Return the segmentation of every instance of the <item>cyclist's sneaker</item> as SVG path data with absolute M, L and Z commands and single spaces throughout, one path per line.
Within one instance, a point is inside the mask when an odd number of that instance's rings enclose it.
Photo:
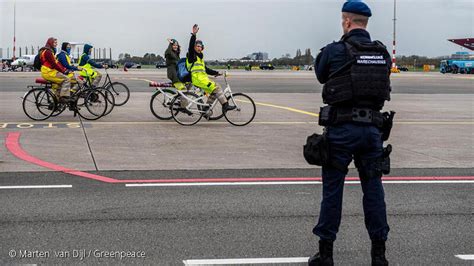
M 222 107 L 223 111 L 223 113 L 236 109 L 236 106 L 234 105 L 231 106 L 227 101 L 226 103 L 224 103 Z
M 185 108 L 177 108 L 178 111 L 188 114 L 189 116 L 193 115 L 193 113 L 187 109 Z
M 212 110 L 209 111 L 203 114 L 203 116 L 206 120 L 210 120 L 211 117 L 213 113 Z

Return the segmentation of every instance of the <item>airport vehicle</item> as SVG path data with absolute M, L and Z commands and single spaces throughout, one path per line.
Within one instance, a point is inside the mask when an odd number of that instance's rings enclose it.
M 271 64 L 262 64 L 258 67 L 262 70 L 273 70 L 276 68 Z
M 167 63 L 159 62 L 157 63 L 156 63 L 155 67 L 159 69 L 162 68 L 166 68 L 167 67 L 166 64 Z
M 398 66 L 400 67 L 396 67 L 401 71 L 406 72 L 410 70 L 406 67 L 404 66 Z
M 204 95 L 200 95 L 192 91 L 176 91 L 178 94 L 173 99 L 170 104 L 171 113 L 174 120 L 181 125 L 190 126 L 199 122 L 204 115 L 211 115 L 217 105 L 218 101 L 216 98 L 211 104 L 204 103 Z M 256 105 L 250 97 L 242 93 L 232 93 L 230 86 L 227 80 L 227 71 L 224 75 L 226 86 L 224 93 L 230 105 L 236 105 L 236 109 L 225 112 L 224 116 L 229 123 L 236 126 L 244 126 L 250 123 L 254 119 L 256 112 Z M 184 98 L 187 103 L 186 107 L 181 107 L 181 102 Z
M 474 74 L 474 60 L 442 60 L 440 64 L 440 72 L 444 74 L 447 73 L 451 73 L 455 74 L 459 73 L 464 74 Z
M 142 65 L 131 62 L 125 62 L 124 65 L 125 68 L 134 68 L 141 69 L 141 66 Z
M 157 118 L 161 120 L 168 120 L 172 119 L 171 108 L 171 102 L 178 94 L 174 86 L 170 82 L 166 83 L 150 82 L 148 86 L 156 88 L 155 92 L 152 96 L 150 102 L 150 109 L 153 115 Z M 217 120 L 223 117 L 222 109 L 216 108 L 212 113 L 209 120 Z M 191 83 L 186 83 L 187 91 L 193 91 L 197 94 L 201 95 L 205 93 L 200 88 L 193 87 Z
M 74 117 L 77 113 L 81 117 L 87 120 L 96 120 L 105 115 L 107 111 L 108 101 L 104 93 L 97 89 L 86 88 L 78 82 L 78 88 L 76 91 L 72 91 L 71 95 L 72 101 L 62 102 L 58 101 L 57 96 L 52 92 L 52 88 L 56 85 L 42 78 L 38 78 L 34 81 L 40 86 L 31 85 L 27 87 L 31 89 L 22 97 L 22 105 L 24 113 L 31 119 L 36 121 L 45 120 L 53 116 L 56 116 L 62 113 L 67 107 L 74 112 Z

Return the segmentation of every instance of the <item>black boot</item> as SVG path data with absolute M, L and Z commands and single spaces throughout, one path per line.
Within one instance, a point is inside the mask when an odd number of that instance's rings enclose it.
M 325 240 L 320 240 L 319 243 L 319 252 L 308 260 L 308 265 L 311 266 L 332 266 L 334 265 L 333 258 L 333 241 Z
M 230 106 L 228 102 L 227 102 L 222 105 L 223 113 L 227 113 L 225 112 L 230 111 L 236 109 L 236 106 L 234 105 Z
M 385 256 L 386 247 L 385 246 L 385 241 L 381 240 L 373 240 L 372 243 L 371 254 L 372 262 L 372 266 L 384 266 L 389 265 L 387 260 Z

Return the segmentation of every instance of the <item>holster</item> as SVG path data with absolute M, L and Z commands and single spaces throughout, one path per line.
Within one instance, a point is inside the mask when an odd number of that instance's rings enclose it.
M 386 112 L 382 113 L 383 119 L 382 128 L 381 126 L 382 135 L 382 139 L 383 141 L 387 141 L 389 138 L 391 130 L 393 126 L 393 121 L 395 113 L 394 111 L 389 111 L 391 112 Z
M 303 148 L 303 154 L 305 159 L 309 164 L 314 165 L 322 166 L 327 164 L 329 156 L 329 149 L 327 141 L 324 135 L 321 135 L 316 133 L 307 137 L 307 141 Z
M 382 157 L 377 165 L 379 171 L 383 173 L 382 174 L 386 175 L 390 174 L 390 153 L 392 153 L 392 145 L 388 143 L 387 147 L 383 148 L 383 152 Z
M 347 174 L 348 168 L 342 165 L 335 160 L 331 160 L 330 155 L 330 147 L 329 143 L 324 134 L 322 135 L 316 133 L 308 137 L 305 146 L 304 144 L 303 154 L 305 159 L 308 163 L 312 165 L 325 166 L 329 166 L 337 169 Z

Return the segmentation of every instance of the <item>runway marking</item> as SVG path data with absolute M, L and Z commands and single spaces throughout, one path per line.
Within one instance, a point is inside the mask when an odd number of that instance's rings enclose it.
M 319 114 L 302 110 L 297 109 L 289 107 L 282 106 L 271 104 L 254 101 L 255 104 L 258 105 L 263 106 L 276 108 L 298 113 L 304 114 L 316 117 L 319 117 Z M 154 81 L 152 81 L 147 79 L 135 78 L 131 78 L 129 79 L 136 80 L 140 80 L 148 82 L 149 83 Z M 247 103 L 249 103 L 248 101 Z
M 204 183 L 152 183 L 130 184 L 125 184 L 126 187 L 171 187 L 194 186 L 248 186 L 271 185 L 320 185 L 323 183 L 320 181 L 303 181 L 293 182 L 289 181 L 283 182 L 270 182 L 226 182 Z M 448 181 L 450 180 L 417 181 L 387 181 L 383 180 L 383 184 L 463 184 L 470 183 L 474 184 L 474 180 L 456 180 Z M 360 181 L 345 181 L 345 185 L 351 185 L 360 184 Z
M 26 185 L 24 186 L 0 186 L 0 189 L 40 189 L 57 188 L 72 188 L 72 185 Z
M 184 265 L 222 265 L 245 264 L 281 264 L 286 263 L 284 264 L 291 263 L 307 263 L 309 258 L 310 257 L 295 257 L 291 258 L 247 258 L 241 259 L 243 258 L 227 259 L 212 259 L 190 260 L 183 260 Z
M 474 254 L 461 254 L 459 255 L 455 255 L 455 257 L 456 257 L 463 260 L 474 260 Z
M 69 129 L 80 128 L 80 124 L 76 122 L 47 122 L 49 123 L 41 122 L 0 122 L 0 129 L 10 129 L 14 128 L 25 129 L 40 129 L 71 128 Z M 83 123 L 85 127 L 92 127 L 95 125 L 179 125 L 173 121 L 166 122 L 164 121 L 116 121 L 104 122 L 98 121 L 96 122 L 85 122 Z M 394 124 L 409 125 L 474 125 L 474 121 L 470 120 L 468 121 L 400 121 L 394 122 Z M 314 125 L 319 123 L 316 121 L 253 121 L 252 124 L 267 125 L 293 125 L 298 124 L 305 125 L 303 124 Z M 228 124 L 228 122 L 220 121 L 204 121 L 199 124 Z
M 72 175 L 107 183 L 160 183 L 164 184 L 191 183 L 227 183 L 266 182 L 286 182 L 283 184 L 291 184 L 287 182 L 297 182 L 299 185 L 301 182 L 314 181 L 321 183 L 321 177 L 267 177 L 239 178 L 198 178 L 164 179 L 118 179 L 102 176 L 65 167 L 48 162 L 42 160 L 29 154 L 21 148 L 19 141 L 21 132 L 10 132 L 6 134 L 5 145 L 8 150 L 15 156 L 24 161 L 58 172 L 63 172 Z M 383 182 L 403 182 L 420 183 L 424 182 L 437 183 L 474 183 L 474 176 L 416 176 L 394 177 L 383 177 Z M 354 181 L 358 183 L 359 177 L 346 177 L 346 182 Z

